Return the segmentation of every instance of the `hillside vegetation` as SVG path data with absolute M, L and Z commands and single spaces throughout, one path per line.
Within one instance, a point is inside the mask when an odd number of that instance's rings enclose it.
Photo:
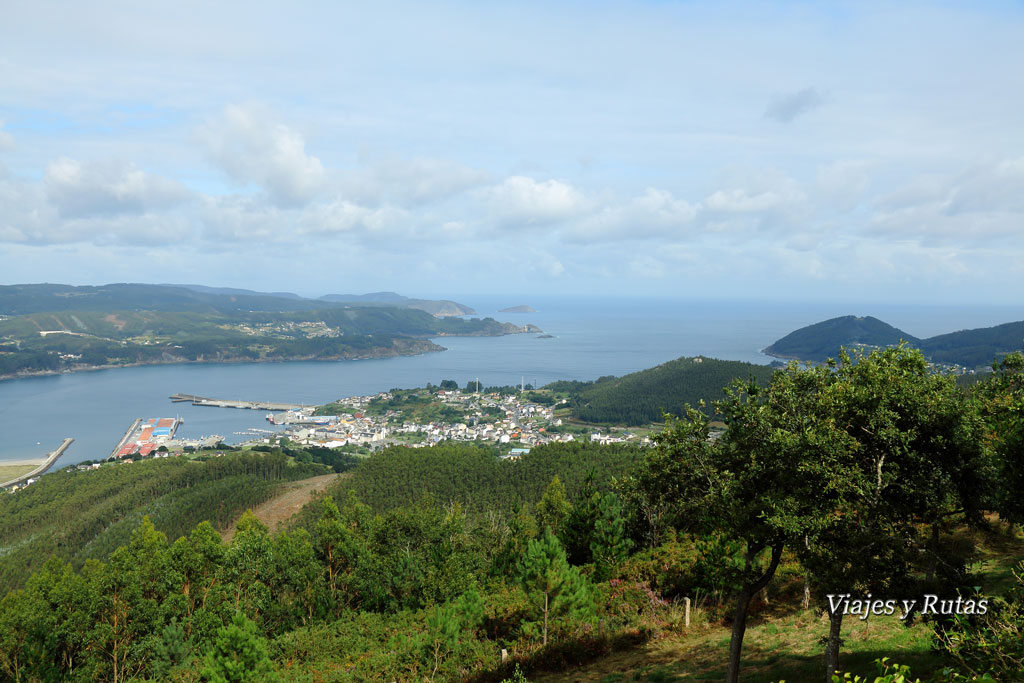
M 836 357 L 840 347 L 863 347 L 884 348 L 896 345 L 902 341 L 923 351 L 927 359 L 934 363 L 963 366 L 969 368 L 988 366 L 1006 354 L 1024 348 L 1024 321 L 1007 323 L 991 327 L 965 330 L 919 339 L 873 317 L 844 316 L 813 324 L 792 332 L 775 342 L 763 351 L 767 354 L 782 358 L 819 362 Z
M 487 318 L 436 317 L 414 307 L 354 305 L 281 297 L 220 294 L 177 287 L 146 285 L 110 285 L 102 287 L 71 287 L 60 285 L 16 285 L 0 287 L 0 312 L 14 315 L 0 321 L 0 377 L 27 372 L 52 372 L 99 366 L 144 363 L 197 361 L 323 360 L 404 355 L 443 350 L 425 338 L 433 336 L 493 336 L 522 332 L 525 328 Z
M 894 345 L 906 341 L 916 345 L 921 341 L 905 332 L 871 316 L 859 317 L 850 315 L 831 319 L 801 328 L 783 337 L 765 349 L 765 353 L 778 357 L 802 360 L 822 361 L 829 357 L 835 357 L 840 346 L 864 345 L 882 347 Z
M 696 357 L 677 359 L 649 369 L 619 377 L 607 376 L 592 382 L 562 381 L 551 383 L 546 388 L 567 398 L 573 417 L 586 422 L 635 426 L 661 422 L 665 413 L 677 416 L 684 414 L 686 405 L 696 406 L 703 399 L 710 411 L 712 402 L 726 397 L 723 388 L 738 378 L 745 381 L 752 378 L 761 383 L 768 383 L 774 370 L 770 367 L 743 362 Z
M 723 429 L 711 439 L 709 417 L 693 409 L 668 424 L 650 449 L 579 444 L 537 447 L 519 461 L 499 461 L 490 449 L 464 442 L 431 449 L 390 449 L 365 460 L 334 493 L 308 506 L 289 531 L 273 534 L 253 514 L 243 514 L 228 545 L 206 521 L 184 536 L 165 535 L 146 517 L 110 555 L 69 566 L 61 550 L 0 601 L 0 678 L 27 681 L 237 680 L 254 681 L 527 681 L 557 671 L 557 680 L 780 680 L 927 681 L 949 683 L 1019 680 L 1024 669 L 1024 563 L 1020 563 L 1024 440 L 1024 355 L 1010 354 L 990 377 L 965 392 L 951 377 L 931 372 L 921 352 L 901 346 L 842 360 L 834 367 L 786 367 L 765 384 L 738 383 L 717 406 Z M 67 503 L 94 473 L 83 473 L 76 486 L 17 511 L 22 539 L 48 532 L 42 509 L 66 518 L 101 502 L 101 494 Z M 913 619 L 862 609 L 865 599 L 914 599 Z M 237 459 L 234 466 L 261 467 L 269 480 L 288 471 L 286 454 Z M 829 607 L 829 594 L 849 594 L 851 612 Z M 947 607 L 929 613 L 924 596 L 940 596 Z M 864 677 L 883 657 L 884 678 Z M 202 472 L 184 461 L 166 472 Z M 139 502 L 163 491 L 151 482 Z M 691 598 L 689 625 L 681 599 Z
M 77 567 L 90 558 L 103 559 L 124 542 L 147 514 L 159 530 L 173 539 L 188 532 L 201 521 L 208 520 L 218 527 L 229 524 L 243 511 L 271 497 L 283 482 L 310 477 L 330 470 L 319 464 L 300 464 L 282 454 L 239 455 L 217 457 L 204 462 L 178 458 L 157 459 L 84 471 L 66 469 L 41 477 L 38 482 L 13 495 L 0 493 L 0 593 L 20 585 L 53 554 Z
M 458 503 L 468 512 L 507 511 L 519 506 L 537 503 L 554 476 L 558 475 L 569 492 L 579 491 L 588 476 L 592 475 L 594 486 L 607 490 L 612 478 L 624 476 L 641 460 L 643 450 L 639 447 L 625 444 L 602 446 L 579 442 L 555 443 L 536 447 L 516 460 L 497 458 L 494 446 L 443 442 L 431 448 L 392 447 L 374 454 L 352 472 L 349 478 L 339 482 L 333 493 L 337 501 L 343 502 L 349 490 L 356 491 L 360 499 L 377 512 L 384 512 L 429 497 L 441 504 Z

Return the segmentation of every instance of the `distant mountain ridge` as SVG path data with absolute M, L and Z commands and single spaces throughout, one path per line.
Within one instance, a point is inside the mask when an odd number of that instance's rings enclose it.
M 389 305 L 422 310 L 438 317 L 470 315 L 475 315 L 476 311 L 472 308 L 450 300 L 434 300 L 410 298 L 393 292 L 377 292 L 359 295 L 343 294 L 331 294 L 320 296 L 318 300 L 353 305 Z
M 1007 323 L 991 327 L 965 330 L 920 339 L 871 316 L 859 317 L 850 315 L 834 318 L 801 328 L 783 337 L 764 349 L 764 353 L 780 358 L 819 362 L 836 356 L 840 347 L 887 347 L 904 341 L 922 351 L 931 362 L 975 368 L 991 364 L 997 357 L 1024 347 L 1024 321 Z
M 297 311 L 352 306 L 394 307 L 421 310 L 438 317 L 472 315 L 476 313 L 472 308 L 449 300 L 414 299 L 391 292 L 382 292 L 360 295 L 327 295 L 316 299 L 303 297 L 289 292 L 262 292 L 244 289 L 185 284 L 114 283 L 96 286 L 79 286 L 44 283 L 34 284 L 0 285 L 0 315 L 22 315 L 45 312 L 79 310 L 140 310 L 184 312 Z

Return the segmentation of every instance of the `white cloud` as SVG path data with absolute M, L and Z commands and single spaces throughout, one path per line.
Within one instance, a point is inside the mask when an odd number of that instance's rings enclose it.
M 204 125 L 199 133 L 211 159 L 233 179 L 242 184 L 254 183 L 263 189 L 277 205 L 294 206 L 309 202 L 323 189 L 325 181 L 324 167 L 319 159 L 306 153 L 304 136 L 285 125 L 272 122 L 268 114 L 257 106 L 230 105 L 226 107 L 219 118 Z
M 787 197 L 775 191 L 753 193 L 743 188 L 731 188 L 715 191 L 704 200 L 703 204 L 708 210 L 726 213 L 757 213 L 771 211 L 784 206 L 788 202 Z
M 501 225 L 520 227 L 543 225 L 580 217 L 591 209 L 591 203 L 584 195 L 567 183 L 557 180 L 538 181 L 526 176 L 512 176 L 505 179 L 501 184 L 483 190 L 483 198 L 495 220 Z
M 386 239 L 411 239 L 409 216 L 400 209 L 392 207 L 369 208 L 341 199 L 314 203 L 303 207 L 283 208 L 258 197 L 235 195 L 205 198 L 202 214 L 205 238 L 216 243 L 231 243 L 258 240 L 264 243 L 301 245 L 312 239 L 321 240 L 320 249 L 344 249 L 344 242 L 336 242 L 335 238 L 364 243 Z
M 953 176 L 926 175 L 919 177 L 893 192 L 878 198 L 874 204 L 874 212 L 865 230 L 870 234 L 901 240 L 912 240 L 923 244 L 968 246 L 1007 240 L 1017 243 L 1024 232 L 1024 158 L 1015 158 L 982 163 Z
M 570 241 L 585 242 L 608 240 L 629 240 L 653 237 L 662 237 L 680 239 L 687 236 L 682 233 L 695 221 L 701 206 L 676 198 L 666 190 L 650 187 L 640 195 L 621 205 L 611 202 L 579 224 L 570 227 L 564 233 L 564 237 Z
M 360 169 L 340 174 L 340 192 L 355 200 L 370 203 L 392 202 L 412 206 L 443 200 L 455 196 L 489 181 L 491 174 L 451 160 L 425 157 L 411 159 L 391 158 L 375 161 Z
M 191 193 L 178 182 L 145 172 L 128 163 L 116 162 L 82 162 L 72 159 L 62 158 L 47 165 L 43 183 L 47 195 L 63 217 L 74 218 L 93 216 L 110 216 L 122 214 L 135 214 L 172 207 L 189 199 Z

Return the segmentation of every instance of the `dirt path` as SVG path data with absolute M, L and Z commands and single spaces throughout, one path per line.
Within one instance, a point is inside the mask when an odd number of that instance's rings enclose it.
M 281 493 L 267 501 L 253 508 L 253 512 L 260 521 L 267 525 L 271 533 L 276 532 L 279 528 L 305 505 L 321 493 L 333 482 L 348 475 L 344 474 L 329 474 L 287 483 Z M 228 529 L 220 531 L 224 543 L 230 543 L 234 535 L 236 521 Z

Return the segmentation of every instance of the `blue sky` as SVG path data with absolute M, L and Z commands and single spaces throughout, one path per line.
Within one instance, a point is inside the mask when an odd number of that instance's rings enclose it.
M 864 301 L 1013 303 L 1024 286 L 1024 40 L 1024 10 L 1019 3 L 546 3 L 33 3 L 4 8 L 0 46 L 0 281 L 96 284 L 115 281 L 188 282 L 309 294 L 393 290 L 416 296 L 564 293 Z

